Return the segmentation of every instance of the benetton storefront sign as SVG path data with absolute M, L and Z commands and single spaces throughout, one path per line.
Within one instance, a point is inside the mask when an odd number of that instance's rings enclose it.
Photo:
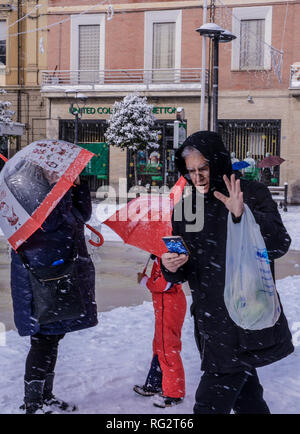
M 75 113 L 86 114 L 92 114 L 90 115 L 97 114 L 101 114 L 99 115 L 106 114 L 112 114 L 114 110 L 110 107 L 84 107 L 79 109 L 73 108 L 72 112 L 70 107 L 68 112 L 75 114 Z M 176 107 L 153 107 L 153 111 L 152 109 L 153 114 L 175 114 L 176 112 Z

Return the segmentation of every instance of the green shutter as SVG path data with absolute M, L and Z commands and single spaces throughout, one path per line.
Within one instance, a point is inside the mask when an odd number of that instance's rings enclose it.
M 95 155 L 90 161 L 85 168 L 81 174 L 87 176 L 97 176 L 98 179 L 108 179 L 109 161 L 108 151 L 109 149 L 107 143 L 104 142 L 100 143 L 90 143 L 78 144 L 83 148 L 88 150 L 94 153 Z

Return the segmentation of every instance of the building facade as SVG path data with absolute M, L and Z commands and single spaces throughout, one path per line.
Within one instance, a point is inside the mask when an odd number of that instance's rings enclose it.
M 41 94 L 41 70 L 47 68 L 47 30 L 37 30 L 47 26 L 47 0 L 29 0 L 25 2 L 16 0 L 0 1 L 0 88 L 5 89 L 7 93 L 4 98 L 12 103 L 11 109 L 15 111 L 14 121 L 25 125 L 23 134 L 10 141 L 11 149 L 8 150 L 10 154 L 35 140 L 46 136 L 46 99 Z
M 97 157 L 93 168 L 88 168 L 93 190 L 104 184 L 117 185 L 120 178 L 126 178 L 129 187 L 132 182 L 132 163 L 130 155 L 115 148 L 106 146 L 104 134 L 113 104 L 132 91 L 147 97 L 157 119 L 157 126 L 161 132 L 159 155 L 140 155 L 140 181 L 142 185 L 172 185 L 174 178 L 174 122 L 184 108 L 184 121 L 180 120 L 182 137 L 200 129 L 200 92 L 206 93 L 205 116 L 206 125 L 211 126 L 208 104 L 210 100 L 211 81 L 207 72 L 207 81 L 201 90 L 202 38 L 195 30 L 203 24 L 203 1 L 185 0 L 180 1 L 118 0 L 111 5 L 107 2 L 76 0 L 49 0 L 39 12 L 40 27 L 47 26 L 47 32 L 42 30 L 31 35 L 37 46 L 43 33 L 44 54 L 31 61 L 41 66 L 42 59 L 46 66 L 40 75 L 24 64 L 24 73 L 29 84 L 29 77 L 38 76 L 36 85 L 40 87 L 40 99 L 45 102 L 45 133 L 48 138 L 58 138 L 73 141 L 76 117 L 70 110 L 70 103 L 78 102 L 79 111 L 77 143 L 94 151 Z M 241 161 L 250 152 L 257 163 L 268 153 L 282 157 L 286 161 L 278 168 L 272 169 L 274 182 L 281 185 L 287 181 L 289 185 L 289 197 L 291 201 L 300 201 L 300 156 L 297 126 L 300 119 L 300 26 L 300 2 L 276 0 L 217 0 L 208 2 L 208 19 L 238 36 L 232 43 L 219 44 L 219 104 L 218 127 L 229 150 Z M 208 66 L 212 66 L 211 45 L 207 40 Z M 80 92 L 89 98 L 84 102 L 79 99 Z M 153 168 L 158 157 L 157 172 Z M 30 133 L 35 135 L 33 125 Z

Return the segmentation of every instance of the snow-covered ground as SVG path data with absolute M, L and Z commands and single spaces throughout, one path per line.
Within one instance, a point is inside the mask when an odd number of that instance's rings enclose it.
M 300 250 L 300 206 L 289 206 L 288 208 L 288 212 L 285 212 L 280 209 L 280 213 L 284 224 L 292 240 L 291 244 L 290 249 L 295 250 Z
M 195 392 L 201 376 L 199 355 L 195 345 L 193 334 L 193 323 L 188 309 L 182 333 L 182 355 L 186 376 L 186 398 L 182 404 L 168 409 L 160 409 L 153 406 L 152 399 L 139 396 L 132 391 L 134 384 L 144 384 L 152 353 L 152 343 L 154 323 L 153 303 L 145 302 L 139 306 L 118 308 L 111 311 L 99 314 L 99 325 L 93 328 L 69 334 L 61 341 L 56 372 L 56 384 L 55 391 L 58 396 L 78 403 L 80 413 L 125 414 L 192 414 Z M 300 276 L 290 276 L 277 282 L 277 287 L 293 334 L 295 352 L 283 360 L 258 370 L 260 378 L 265 390 L 265 398 L 269 405 L 272 413 L 296 414 L 300 412 Z M 24 363 L 29 347 L 29 338 L 20 338 L 15 330 L 0 334 L 0 413 L 18 413 L 23 394 Z M 292 249 L 300 250 L 300 207 L 289 207 L 289 213 L 282 213 L 283 220 L 293 239 Z M 90 223 L 96 226 L 115 211 L 110 205 L 106 208 L 95 204 Z M 106 240 L 120 241 L 117 236 L 103 224 L 101 230 Z M 189 296 L 188 303 L 192 303 Z
M 187 313 L 182 333 L 182 355 L 186 377 L 186 397 L 183 403 L 175 407 L 167 409 L 160 409 L 153 406 L 152 399 L 139 396 L 132 391 L 133 384 L 143 384 L 148 370 L 152 352 L 151 348 L 154 324 L 154 315 L 151 301 L 134 307 L 122 307 L 99 315 L 99 325 L 93 328 L 68 334 L 61 343 L 56 372 L 56 393 L 61 397 L 78 403 L 80 413 L 125 414 L 169 414 L 192 413 L 195 391 L 200 379 L 200 367 L 199 355 L 194 342 L 193 331 L 193 321 Z M 299 320 L 300 290 L 300 276 L 288 277 L 278 282 L 278 289 L 291 327 L 295 327 L 294 334 L 296 349 L 292 355 L 272 365 L 259 369 L 259 375 L 265 390 L 265 397 L 273 413 L 294 414 L 300 413 L 300 324 Z M 20 338 L 15 331 L 9 331 L 6 335 L 6 346 L 0 347 L 0 413 L 19 413 L 18 407 L 22 399 L 23 389 L 24 362 L 29 346 L 29 338 Z M 188 296 L 188 304 L 192 300 Z M 298 331 L 297 339 L 296 326 Z

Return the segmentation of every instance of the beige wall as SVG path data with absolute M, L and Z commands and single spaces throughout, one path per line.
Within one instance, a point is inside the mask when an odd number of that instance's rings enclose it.
M 32 86 L 40 84 L 40 71 L 47 68 L 47 31 L 34 31 L 39 28 L 45 28 L 47 25 L 47 0 L 40 0 L 38 5 L 42 6 L 37 10 L 33 10 L 37 3 L 35 0 L 21 1 L 21 15 L 24 16 L 31 11 L 31 19 L 28 18 L 21 21 L 19 30 L 22 34 L 19 39 L 21 52 L 20 61 L 20 84 L 24 86 Z M 5 85 L 10 86 L 17 85 L 18 81 L 18 38 L 16 35 L 18 32 L 18 24 L 17 26 L 18 14 L 16 1 L 14 5 L 14 10 L 1 12 L 0 18 L 6 18 L 9 29 L 9 37 L 7 41 L 7 62 L 5 78 Z M 44 51 L 42 54 L 41 45 L 43 46 Z M 40 44 L 42 37 L 42 44 Z
M 195 97 L 158 97 L 148 98 L 148 103 L 152 104 L 155 107 L 184 107 L 185 111 L 185 116 L 188 121 L 188 134 L 191 134 L 199 128 L 200 120 L 200 96 Z M 69 104 L 65 98 L 53 98 L 48 100 L 48 112 L 51 111 L 51 121 L 48 121 L 47 125 L 47 134 L 53 135 L 58 134 L 58 119 L 73 119 L 73 116 L 69 112 Z M 85 107 L 112 107 L 116 99 L 117 98 L 94 98 L 90 97 Z M 91 119 L 109 119 L 109 114 L 83 114 L 82 118 L 86 120 Z M 157 119 L 166 119 L 175 120 L 175 114 L 163 113 L 154 114 Z
M 46 137 L 46 98 L 42 97 L 40 91 L 40 87 L 33 87 L 31 88 L 27 87 L 21 89 L 21 117 L 20 122 L 25 124 L 25 128 L 24 133 L 21 137 L 21 148 L 32 142 Z M 5 88 L 7 92 L 6 99 L 12 103 L 11 109 L 17 112 L 17 101 L 18 99 L 17 88 L 11 86 Z M 13 119 L 16 120 L 16 114 Z

